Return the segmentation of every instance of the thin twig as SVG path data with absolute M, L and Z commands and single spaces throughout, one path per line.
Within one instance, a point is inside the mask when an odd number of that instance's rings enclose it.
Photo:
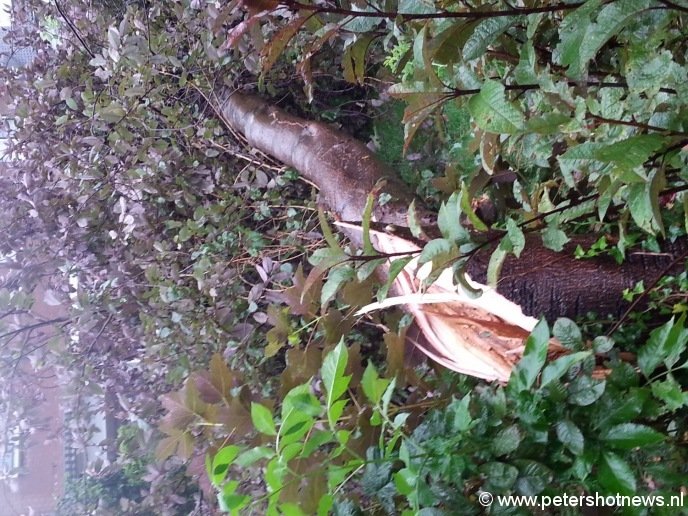
M 58 11 L 61 16 L 65 21 L 74 35 L 75 35 L 81 44 L 83 48 L 89 55 L 92 59 L 95 58 L 95 55 L 90 49 L 74 24 L 71 20 L 66 14 L 57 0 L 54 0 L 54 2 Z

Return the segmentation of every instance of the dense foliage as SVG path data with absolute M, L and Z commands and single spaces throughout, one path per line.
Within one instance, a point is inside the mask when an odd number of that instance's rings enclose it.
M 344 248 L 316 207 L 311 190 L 295 173 L 244 146 L 220 117 L 219 98 L 226 87 L 252 88 L 298 115 L 330 121 L 370 143 L 431 208 L 439 208 L 442 237 L 427 244 L 422 257 L 438 270 L 451 265 L 460 273 L 472 235 L 490 227 L 504 235 L 491 260 L 487 278 L 495 283 L 506 256 L 528 254 L 525 233 L 538 232 L 545 246 L 559 252 L 572 234 L 595 234 L 597 243 L 576 253 L 582 259 L 609 253 L 621 263 L 630 252 L 659 253 L 661 241 L 685 238 L 688 227 L 688 89 L 687 4 L 681 0 L 590 0 L 584 3 L 411 1 L 283 2 L 270 1 L 76 2 L 45 3 L 35 0 L 16 7 L 15 43 L 33 46 L 38 54 L 30 69 L 4 69 L 0 92 L 14 131 L 7 154 L 16 164 L 2 176 L 1 254 L 13 273 L 1 288 L 4 377 L 18 379 L 22 357 L 57 367 L 73 398 L 74 434 L 83 441 L 91 406 L 79 401 L 89 394 L 107 392 L 122 422 L 117 463 L 72 494 L 83 510 L 99 514 L 202 513 L 217 504 L 224 510 L 274 514 L 449 513 L 458 506 L 478 514 L 480 494 L 677 494 L 687 477 L 688 392 L 686 271 L 628 291 L 627 297 L 644 301 L 620 320 L 593 314 L 578 324 L 563 318 L 551 324 L 551 332 L 571 353 L 546 364 L 549 325 L 539 323 L 508 386 L 490 385 L 404 358 L 409 319 L 396 311 L 356 319 L 353 313 L 387 288 L 374 278 L 375 260 L 346 261 L 327 270 L 310 268 L 331 250 Z M 31 307 L 38 283 L 45 303 L 64 307 L 57 326 L 67 338 L 40 343 L 18 338 L 9 317 Z M 2 395 L 6 414 L 29 417 L 8 381 Z M 124 479 L 130 492 L 117 501 L 107 489 L 110 479 Z M 199 491 L 179 491 L 182 468 L 199 483 Z M 494 504 L 492 513 L 519 513 Z

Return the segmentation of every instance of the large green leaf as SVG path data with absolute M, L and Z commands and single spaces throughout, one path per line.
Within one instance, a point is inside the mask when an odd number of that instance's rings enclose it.
M 509 381 L 509 387 L 517 392 L 530 389 L 534 384 L 546 360 L 550 334 L 547 323 L 544 319 L 539 321 L 528 338 L 525 346 L 524 355 L 514 369 Z
M 516 134 L 524 128 L 525 118 L 521 110 L 507 100 L 504 86 L 499 82 L 487 79 L 484 83 L 480 92 L 472 97 L 469 102 L 469 110 L 478 127 L 486 131 L 501 134 Z
M 649 0 L 618 0 L 603 7 L 599 13 L 595 22 L 590 21 L 592 16 L 602 2 L 598 0 L 588 2 L 566 17 L 560 26 L 560 41 L 555 50 L 553 57 L 556 63 L 568 67 L 568 76 L 577 79 L 583 76 L 587 70 L 588 64 L 597 54 L 602 47 L 640 13 L 649 7 Z
M 494 17 L 483 20 L 476 26 L 473 32 L 464 45 L 462 55 L 465 60 L 471 60 L 480 57 L 494 41 L 519 19 L 518 17 L 504 16 L 502 17 Z
M 615 448 L 622 449 L 631 449 L 659 443 L 665 439 L 664 435 L 644 425 L 631 423 L 624 423 L 612 427 L 606 430 L 600 437 L 600 439 Z

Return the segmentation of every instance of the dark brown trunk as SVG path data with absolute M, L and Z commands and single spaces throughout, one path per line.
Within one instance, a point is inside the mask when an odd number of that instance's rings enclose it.
M 360 221 L 368 195 L 384 179 L 386 184 L 380 190 L 391 195 L 394 200 L 375 210 L 374 217 L 378 222 L 403 226 L 407 224 L 406 210 L 414 196 L 387 165 L 382 164 L 366 146 L 325 124 L 299 119 L 254 97 L 234 92 L 226 95 L 221 111 L 226 123 L 244 135 L 250 145 L 296 169 L 320 188 L 320 200 L 339 220 Z M 498 292 L 522 307 L 526 314 L 553 320 L 561 316 L 575 318 L 590 312 L 619 315 L 626 307 L 622 299 L 622 291 L 642 280 L 647 288 L 674 260 L 688 249 L 686 240 L 666 246 L 665 254 L 653 255 L 630 252 L 630 260 L 619 266 L 610 256 L 578 261 L 574 256 L 574 250 L 579 243 L 588 248 L 599 236 L 574 237 L 560 254 L 546 249 L 536 235 L 528 235 L 526 248 L 519 260 L 511 256 L 505 261 L 498 285 Z M 468 272 L 473 279 L 485 284 L 487 266 L 492 248 L 486 248 L 475 255 L 469 263 Z M 423 220 L 432 222 L 433 216 L 422 210 Z M 675 263 L 672 272 L 682 271 L 683 263 Z M 352 237 L 357 238 L 361 233 L 353 233 Z

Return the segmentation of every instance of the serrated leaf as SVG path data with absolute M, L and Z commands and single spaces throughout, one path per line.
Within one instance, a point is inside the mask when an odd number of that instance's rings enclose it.
M 568 75 L 575 79 L 582 77 L 586 72 L 588 64 L 596 55 L 600 49 L 640 12 L 648 8 L 649 0 L 620 0 L 611 4 L 604 6 L 599 13 L 596 22 L 591 22 L 591 17 L 601 4 L 599 0 L 588 1 L 565 18 L 560 27 L 560 42 L 554 51 L 553 58 L 556 63 L 568 67 Z
M 468 187 L 463 181 L 461 185 L 460 206 L 461 210 L 466 216 L 475 229 L 479 231 L 486 231 L 489 229 L 482 220 L 476 215 L 471 206 L 471 198 Z
M 557 157 L 558 162 L 563 176 L 566 183 L 571 188 L 575 187 L 574 173 L 600 169 L 604 167 L 604 162 L 600 161 L 596 156 L 596 151 L 604 146 L 602 144 L 593 142 L 586 142 L 570 148 L 563 154 Z
M 321 230 L 322 230 L 323 236 L 330 249 L 339 250 L 344 255 L 342 248 L 334 235 L 325 215 L 324 211 L 322 206 L 318 206 L 318 217 Z
M 579 455 L 583 453 L 585 440 L 583 435 L 579 428 L 570 420 L 563 420 L 554 425 L 558 440 L 571 451 L 575 455 Z
M 596 160 L 607 162 L 612 162 L 618 167 L 625 170 L 631 170 L 641 165 L 647 161 L 649 157 L 661 147 L 666 139 L 662 136 L 657 134 L 649 134 L 645 135 L 637 135 L 618 142 L 596 148 L 593 153 Z
M 285 25 L 273 34 L 272 38 L 268 41 L 261 51 L 260 65 L 261 69 L 261 77 L 271 69 L 290 41 L 309 17 L 298 16 L 289 23 Z
M 488 18 L 479 22 L 464 45 L 462 55 L 465 60 L 471 60 L 480 57 L 495 40 L 517 21 L 520 17 L 512 16 L 504 16 L 502 17 L 496 17 Z
M 673 318 L 662 326 L 652 331 L 647 343 L 638 351 L 638 365 L 642 373 L 647 377 L 661 364 L 665 362 L 670 369 L 673 366 L 685 349 L 688 342 L 688 331 L 684 328 L 685 314 L 675 323 Z
M 505 88 L 501 83 L 491 80 L 486 80 L 482 87 L 480 92 L 472 97 L 469 102 L 469 110 L 478 127 L 488 132 L 503 134 L 516 134 L 523 129 L 525 121 L 523 113 L 506 99 Z
M 274 421 L 270 410 L 266 407 L 253 401 L 251 404 L 251 417 L 254 427 L 263 434 L 273 436 L 277 433 Z
M 375 205 L 375 198 L 372 193 L 367 196 L 366 202 L 362 216 L 361 226 L 362 228 L 363 250 L 365 255 L 369 256 L 377 254 L 372 244 L 370 236 L 370 223 L 372 218 L 374 203 Z

